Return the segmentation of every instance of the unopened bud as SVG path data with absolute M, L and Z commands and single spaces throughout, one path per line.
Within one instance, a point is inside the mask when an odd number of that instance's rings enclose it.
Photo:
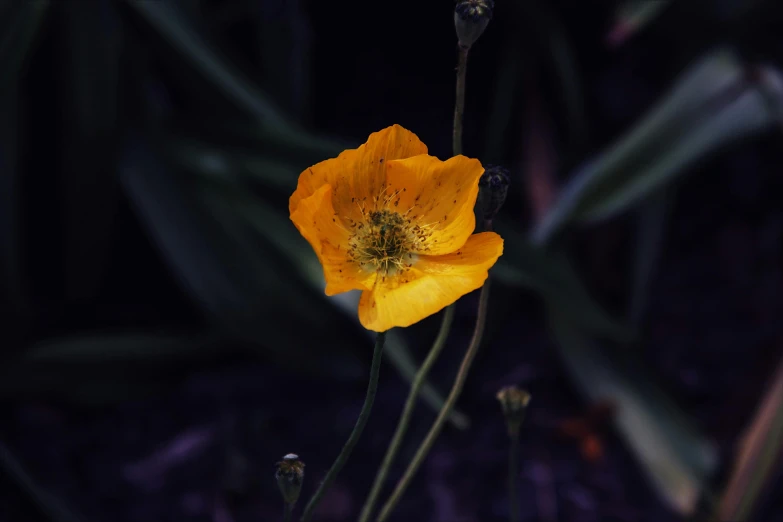
M 494 0 L 458 0 L 455 7 L 454 18 L 455 25 L 460 47 L 465 48 L 470 48 L 478 39 L 484 31 L 492 17 L 494 8 Z
M 300 461 L 298 455 L 292 453 L 284 456 L 282 461 L 278 462 L 275 477 L 285 503 L 290 504 L 295 504 L 298 499 L 300 494 L 304 476 L 304 463 Z
M 484 221 L 491 221 L 497 214 L 502 207 L 506 199 L 510 182 L 510 176 L 505 168 L 498 166 L 487 166 L 479 181 L 481 208 Z
M 511 437 L 517 437 L 527 409 L 531 396 L 527 391 L 519 389 L 515 386 L 510 386 L 502 388 L 498 393 L 497 398 L 501 404 L 502 410 L 505 417 L 509 435 Z

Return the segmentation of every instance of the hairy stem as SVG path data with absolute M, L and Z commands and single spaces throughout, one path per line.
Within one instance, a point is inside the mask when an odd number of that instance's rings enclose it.
M 468 375 L 471 366 L 482 340 L 486 322 L 490 284 L 488 279 L 482 287 L 478 307 L 478 315 L 472 338 L 464 357 L 449 396 L 427 435 L 389 498 L 382 508 L 376 522 L 385 522 L 398 503 L 435 442 L 461 393 Z M 487 222 L 488 228 L 491 228 L 491 223 Z
M 445 310 L 439 332 L 426 358 L 413 379 L 409 393 L 395 432 L 376 476 L 370 493 L 363 507 L 359 518 L 359 522 L 366 522 L 370 519 L 379 495 L 394 460 L 401 447 L 403 439 L 408 429 L 419 394 L 428 374 L 446 343 L 455 314 L 455 305 L 450 305 Z
M 454 113 L 453 132 L 453 139 L 452 143 L 454 156 L 462 154 L 463 113 L 464 112 L 467 63 L 469 49 L 460 47 L 458 57 L 458 62 L 456 84 L 456 96 Z
M 314 510 L 320 502 L 326 491 L 332 484 L 350 456 L 361 435 L 369 417 L 377 390 L 381 362 L 386 333 L 382 332 L 377 334 L 372 361 L 369 382 L 364 404 L 361 410 L 354 427 L 342 450 L 305 508 L 300 522 L 309 522 Z
M 516 480 L 518 472 L 519 446 L 519 436 L 512 436 L 510 442 L 508 468 L 509 507 L 510 511 L 509 522 L 519 522 L 520 512 L 519 500 L 517 492 Z

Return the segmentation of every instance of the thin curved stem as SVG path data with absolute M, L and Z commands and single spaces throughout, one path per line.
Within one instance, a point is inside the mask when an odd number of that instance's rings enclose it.
M 422 387 L 430 370 L 436 361 L 446 343 L 455 314 L 455 305 L 453 304 L 445 309 L 439 332 L 427 356 L 413 379 L 409 393 L 395 432 L 376 476 L 370 492 L 360 513 L 359 522 L 367 522 L 370 518 L 384 483 L 394 460 L 401 447 L 403 439 L 408 429 L 416 403 Z
M 291 520 L 293 508 L 293 504 L 286 502 L 285 501 L 284 506 L 283 522 L 290 522 Z
M 347 461 L 360 437 L 369 417 L 377 390 L 382 354 L 386 336 L 386 332 L 379 332 L 376 338 L 370 373 L 370 377 L 365 401 L 352 431 L 342 450 L 316 491 L 306 506 L 300 521 L 306 522 L 310 519 L 314 510 L 320 502 L 326 491 L 332 484 Z
M 464 357 L 449 396 L 427 435 L 409 464 L 405 472 L 387 501 L 383 506 L 376 522 L 384 522 L 390 515 L 404 493 L 429 452 L 448 418 L 450 412 L 461 394 L 471 366 L 482 340 L 486 322 L 490 284 L 488 279 L 482 287 L 478 307 L 478 315 L 472 338 Z M 492 224 L 488 223 L 488 230 Z
M 456 85 L 456 95 L 453 126 L 453 155 L 456 156 L 462 154 L 462 144 L 463 116 L 465 99 L 467 63 L 469 48 L 460 47 L 458 57 L 458 61 Z
M 519 436 L 512 436 L 510 442 L 508 468 L 508 489 L 510 514 L 509 519 L 510 522 L 518 522 L 520 515 L 520 509 L 516 483 L 518 471 L 519 447 Z

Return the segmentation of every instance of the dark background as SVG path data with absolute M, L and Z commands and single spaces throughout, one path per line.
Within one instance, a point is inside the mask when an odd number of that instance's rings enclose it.
M 352 305 L 325 298 L 311 251 L 287 219 L 287 201 L 303 168 L 363 142 L 370 133 L 397 122 L 416 133 L 439 158 L 450 156 L 456 48 L 451 2 L 96 0 L 24 1 L 1 7 L 0 280 L 0 519 L 11 521 L 277 521 L 283 506 L 273 480 L 274 463 L 293 450 L 307 463 L 303 504 L 341 447 L 363 401 L 372 338 L 359 327 Z M 505 427 L 494 393 L 515 383 L 534 395 L 522 434 L 519 485 L 523 522 L 661 522 L 686 518 L 653 485 L 636 448 L 647 428 L 612 428 L 611 416 L 599 419 L 600 404 L 613 404 L 619 422 L 627 391 L 660 427 L 672 420 L 671 403 L 689 420 L 664 431 L 686 460 L 696 451 L 689 440 L 714 441 L 717 463 L 692 519 L 707 520 L 716 513 L 741 437 L 770 386 L 783 352 L 783 187 L 780 125 L 783 95 L 765 79 L 783 63 L 783 25 L 777 0 L 656 2 L 664 7 L 622 41 L 609 39 L 624 3 L 500 0 L 487 31 L 469 53 L 464 154 L 510 168 L 513 186 L 500 220 L 507 251 L 494 273 L 488 332 L 457 408 L 471 420 L 468 430 L 447 426 L 392 519 L 455 522 L 507 520 Z M 547 213 L 558 209 L 556 193 L 591 165 L 604 169 L 604 151 L 651 113 L 690 68 L 718 46 L 734 49 L 739 79 L 717 95 L 690 93 L 706 106 L 645 141 L 610 183 L 591 193 L 594 205 L 627 179 L 660 180 L 600 223 L 574 217 L 545 247 L 527 238 Z M 406 398 L 407 385 L 396 365 L 387 361 L 371 420 L 353 456 L 316 514 L 318 521 L 355 519 Z M 721 143 L 665 179 L 652 170 L 691 130 L 756 88 L 768 103 L 763 112 L 773 123 Z M 449 342 L 430 379 L 441 393 L 447 392 L 474 327 L 476 295 L 462 298 Z M 783 519 L 778 465 L 746 491 L 761 491 L 747 520 L 770 522 Z M 439 326 L 435 316 L 399 333 L 397 348 L 421 361 Z M 390 482 L 396 480 L 435 416 L 431 403 L 421 403 Z M 591 425 L 588 441 L 562 433 L 579 418 Z M 780 462 L 779 441 L 762 460 Z

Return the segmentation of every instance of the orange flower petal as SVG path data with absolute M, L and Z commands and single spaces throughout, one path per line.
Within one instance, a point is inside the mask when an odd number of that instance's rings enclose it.
M 421 256 L 413 267 L 401 275 L 377 279 L 372 290 L 363 292 L 359 304 L 359 318 L 362 325 L 367 329 L 379 332 L 398 326 L 405 327 L 417 322 L 453 303 L 462 296 L 482 286 L 488 275 L 488 270 L 503 252 L 503 239 L 493 231 L 470 236 L 465 244 L 456 253 L 440 256 Z
M 376 277 L 374 273 L 368 273 L 350 261 L 347 252 L 349 233 L 340 221 L 336 219 L 332 201 L 332 189 L 330 185 L 323 185 L 311 196 L 301 201 L 290 218 L 315 251 L 323 267 L 326 284 L 325 294 L 332 295 L 356 289 L 368 290 L 372 288 Z
M 414 156 L 427 153 L 427 148 L 415 134 L 397 124 L 370 135 L 366 143 L 357 148 L 343 151 L 338 157 L 321 162 L 300 173 L 297 189 L 289 199 L 289 211 L 292 215 L 302 200 L 311 196 L 323 185 L 330 184 L 333 190 L 332 199 L 333 205 L 339 216 L 346 224 L 350 224 L 350 220 L 358 221 L 361 214 L 358 206 L 362 201 L 368 209 L 373 208 L 374 198 L 381 197 L 386 178 L 386 171 L 388 161 Z
M 446 254 L 453 252 L 462 246 L 475 229 L 475 218 L 473 209 L 478 195 L 478 181 L 484 170 L 479 161 L 462 156 L 456 156 L 444 162 L 432 156 L 421 155 L 406 159 L 391 161 L 388 166 L 388 192 L 397 194 L 389 207 L 400 209 L 401 213 L 408 212 L 406 216 L 422 225 L 426 225 L 431 233 L 422 252 L 432 255 Z

